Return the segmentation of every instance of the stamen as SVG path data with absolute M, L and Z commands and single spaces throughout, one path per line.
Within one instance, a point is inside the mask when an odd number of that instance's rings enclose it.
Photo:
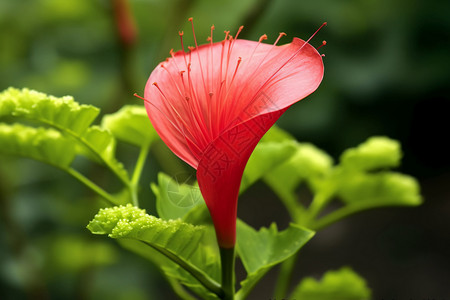
M 281 38 L 281 37 L 286 36 L 286 33 L 282 32 L 281 32 L 276 40 L 273 45 L 275 46 L 279 41 Z
M 164 103 L 169 105 L 171 109 L 168 111 L 172 111 L 175 115 L 177 118 L 177 119 L 184 127 L 192 137 L 195 137 L 189 129 L 190 128 L 184 119 L 177 110 L 168 99 L 161 89 L 157 83 L 158 82 L 155 82 L 151 84 L 154 85 L 158 90 L 166 101 L 167 102 Z M 173 126 L 177 128 L 181 133 L 184 130 L 181 130 L 179 124 L 178 126 L 174 124 L 171 122 Z M 156 106 L 149 102 L 151 104 L 155 107 L 157 107 Z M 184 133 L 183 134 L 186 138 L 186 134 Z M 158 110 L 160 109 L 158 108 L 157 108 Z
M 178 93 L 181 97 L 185 97 L 180 89 L 180 88 L 176 81 L 172 75 L 172 72 L 171 72 L 166 68 L 164 64 L 161 64 L 161 66 L 167 73 L 172 82 L 172 85 L 175 86 L 178 92 Z M 182 80 L 183 82 L 183 77 Z M 183 83 L 184 85 L 184 82 Z
M 232 79 L 229 86 L 230 88 L 233 82 L 239 67 L 242 61 L 242 59 L 243 58 L 239 57 L 237 63 L 234 73 L 232 77 Z
M 135 93 L 132 95 L 144 101 L 145 102 L 146 102 L 153 105 L 149 100 L 141 96 L 140 96 L 136 93 Z
M 183 74 L 186 72 L 184 70 L 179 72 L 183 86 L 185 93 L 185 98 L 188 102 L 190 100 L 189 96 L 187 94 L 186 84 L 185 83 Z
M 191 138 L 186 135 L 184 131 L 184 130 L 181 129 L 179 125 L 175 124 L 161 109 L 151 102 L 143 97 L 140 96 L 136 93 L 134 93 L 134 96 L 148 103 L 153 107 L 158 110 L 161 114 L 165 116 L 165 117 L 174 128 L 182 135 L 187 139 L 191 140 Z M 177 119 L 180 121 L 182 121 L 178 115 L 176 115 Z M 191 135 L 192 137 L 192 134 Z
M 215 27 L 213 24 L 211 27 L 210 44 L 210 61 L 211 71 L 210 75 L 211 83 L 210 90 L 214 90 L 213 89 L 213 75 L 214 71 L 213 64 L 214 60 L 213 59 L 213 32 L 215 28 Z M 212 95 L 212 91 L 210 92 Z M 209 75 L 208 73 L 207 78 Z M 209 68 L 208 71 L 209 73 Z
M 236 38 L 237 40 L 238 36 L 244 27 L 244 26 L 241 25 L 238 30 L 235 36 L 235 40 Z
M 206 83 L 204 77 L 202 64 L 200 55 L 198 49 L 197 39 L 196 38 L 194 26 L 193 19 L 191 16 L 188 20 L 191 24 L 193 36 L 194 38 L 195 48 L 197 51 L 197 57 L 199 62 L 199 66 L 203 83 L 203 85 L 205 93 L 207 93 L 207 88 Z M 192 49 L 190 48 L 191 52 L 193 49 L 192 47 Z
M 183 31 L 179 31 L 180 40 L 181 44 L 181 46 L 183 53 L 185 64 L 187 69 L 187 65 L 186 54 L 183 41 L 183 37 L 184 33 Z
M 260 43 L 264 40 L 268 40 L 266 39 L 268 38 L 266 34 L 263 34 L 259 39 L 258 43 Z
M 325 41 L 326 40 L 322 41 L 322 45 L 317 48 L 317 50 L 326 45 L 328 43 Z
M 310 43 L 309 42 L 322 28 L 327 25 L 327 22 L 324 22 L 312 35 L 306 42 L 306 43 Z
M 305 45 L 309 43 L 309 42 L 321 29 L 322 28 L 327 25 L 327 22 L 324 22 L 314 33 L 308 40 L 304 42 L 304 43 L 298 50 L 294 52 L 294 54 L 290 56 L 290 58 L 281 65 L 265 82 L 261 85 L 259 89 L 255 95 L 257 95 L 263 88 L 265 86 L 274 78 L 279 71 L 283 68 L 296 56 L 301 52 Z M 251 101 L 250 101 L 247 107 L 252 104 L 254 99 Z M 265 59 L 264 57 L 263 62 Z M 258 65 L 257 70 L 259 67 Z

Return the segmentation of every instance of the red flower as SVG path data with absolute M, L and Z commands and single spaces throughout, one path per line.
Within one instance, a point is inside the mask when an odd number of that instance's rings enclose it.
M 258 42 L 246 40 L 237 39 L 241 27 L 234 38 L 226 32 L 224 41 L 213 43 L 213 26 L 211 32 L 210 43 L 198 47 L 194 32 L 195 47 L 190 47 L 188 53 L 184 51 L 182 31 L 180 35 L 183 50 L 175 53 L 171 52 L 171 57 L 157 66 L 150 76 L 145 89 L 146 109 L 153 125 L 163 140 L 174 153 L 197 170 L 198 183 L 213 220 L 219 245 L 223 248 L 232 248 L 235 243 L 237 200 L 242 174 L 248 159 L 259 140 L 289 106 L 315 91 L 323 78 L 323 65 L 322 58 L 315 48 L 303 40 L 296 38 L 288 45 L 275 46 L 282 34 L 281 33 L 274 45 L 261 43 L 267 36 L 262 36 Z

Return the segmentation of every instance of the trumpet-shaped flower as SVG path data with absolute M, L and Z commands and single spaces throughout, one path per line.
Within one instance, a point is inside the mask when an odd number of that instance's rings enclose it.
M 242 26 L 234 38 L 226 31 L 224 40 L 214 43 L 213 38 L 214 25 L 207 43 L 198 47 L 193 24 L 190 18 L 194 35 L 195 47 L 190 47 L 187 53 L 184 48 L 182 31 L 180 34 L 182 49 L 175 53 L 171 51 L 171 57 L 159 64 L 151 74 L 145 88 L 146 107 L 150 120 L 162 139 L 177 156 L 196 169 L 199 186 L 214 223 L 219 246 L 223 248 L 232 248 L 235 243 L 238 194 L 244 168 L 252 152 L 260 139 L 289 106 L 307 96 L 317 89 L 323 77 L 323 64 L 321 55 L 308 42 L 295 38 L 288 44 L 277 47 L 278 40 L 285 34 L 281 34 L 273 45 L 264 43 L 265 35 L 257 41 L 238 39 Z

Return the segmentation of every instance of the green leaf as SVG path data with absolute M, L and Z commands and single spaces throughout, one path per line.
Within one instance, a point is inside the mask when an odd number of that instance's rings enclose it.
M 309 277 L 304 279 L 295 289 L 289 299 L 306 300 L 370 300 L 371 292 L 363 278 L 349 268 L 341 268 L 340 270 L 334 271 L 329 271 L 323 276 L 321 282 Z
M 149 260 L 160 268 L 170 284 L 173 285 L 180 282 L 187 287 L 193 292 L 198 295 L 203 299 L 219 300 L 218 296 L 207 289 L 197 281 L 194 277 L 174 263 L 162 254 L 137 240 L 131 239 L 120 239 L 119 242 L 123 247 Z M 214 269 L 213 273 L 219 274 L 220 270 L 217 261 L 218 254 L 205 250 L 204 244 L 199 244 L 198 255 L 195 257 L 200 257 L 204 260 L 203 269 L 209 274 L 211 273 L 211 269 Z M 220 278 L 217 276 L 211 276 L 211 278 Z
M 158 214 L 161 218 L 166 220 L 182 218 L 194 207 L 205 202 L 197 185 L 193 186 L 188 184 L 180 184 L 169 176 L 163 173 L 158 173 L 158 184 L 151 183 L 151 188 L 156 197 L 156 206 Z
M 155 260 L 163 269 L 167 276 L 175 277 L 187 285 L 204 292 L 205 294 L 220 293 L 220 287 L 215 280 L 210 277 L 205 271 L 199 268 L 208 265 L 207 270 L 214 270 L 214 274 L 218 273 L 217 260 L 206 254 L 208 247 L 201 246 L 201 242 L 205 233 L 205 228 L 201 226 L 195 226 L 185 223 L 180 220 L 170 220 L 166 221 L 146 214 L 145 210 L 129 205 L 123 206 L 101 209 L 87 227 L 93 234 L 107 234 L 111 238 L 137 241 L 141 243 L 132 242 L 130 247 L 134 247 L 134 251 L 141 252 L 146 248 L 151 253 L 160 253 L 152 258 L 164 256 L 165 260 Z M 205 259 L 209 261 L 209 265 L 205 261 Z
M 269 129 L 263 137 L 262 136 L 261 142 L 278 142 L 291 141 L 295 141 L 295 139 L 291 134 L 277 126 L 276 124 Z
M 159 137 L 152 125 L 146 112 L 145 107 L 134 105 L 129 105 L 124 107 L 116 113 L 104 116 L 102 122 L 102 127 L 107 128 L 117 139 L 139 147 L 143 147 L 150 144 L 159 138 Z
M 368 171 L 383 168 L 392 168 L 400 165 L 402 154 L 399 142 L 385 137 L 372 137 L 355 148 L 351 148 L 345 151 L 344 152 L 341 157 L 341 164 L 344 168 L 348 168 Z
M 17 155 L 30 158 L 53 165 L 62 169 L 68 168 L 72 162 L 75 156 L 75 151 L 73 145 L 73 141 L 61 135 L 61 133 L 53 129 L 35 128 L 17 124 L 12 125 L 0 124 L 0 153 L 11 155 Z
M 345 176 L 341 182 L 338 188 L 337 194 L 345 203 L 350 204 L 358 203 L 360 205 L 369 204 L 373 204 L 378 206 L 399 205 L 415 206 L 421 204 L 421 197 L 418 182 L 413 178 L 409 176 L 392 172 L 381 172 L 376 174 L 364 173 L 355 173 Z
M 83 133 L 82 137 L 85 143 L 81 144 L 80 153 L 99 163 L 106 161 L 115 160 L 115 155 L 116 141 L 112 135 L 108 131 L 97 126 L 91 126 Z M 94 151 L 96 155 L 93 155 L 92 151 Z
M 26 89 L 19 90 L 14 88 L 10 88 L 0 93 L 0 117 L 9 115 L 17 117 L 21 117 L 40 122 L 53 127 L 61 131 L 65 136 L 73 138 L 73 147 L 77 147 L 78 154 L 83 154 L 94 160 L 103 164 L 110 168 L 125 184 L 129 183 L 128 175 L 122 164 L 117 161 L 114 157 L 115 143 L 114 139 L 110 133 L 96 126 L 90 127 L 93 121 L 99 113 L 99 109 L 89 105 L 81 105 L 74 101 L 72 97 L 68 96 L 59 98 L 32 90 Z
M 106 166 L 113 170 L 114 173 L 124 182 L 128 182 L 129 176 L 122 163 L 119 162 L 115 157 L 116 141 L 109 131 L 106 130 L 97 126 L 91 126 L 78 138 L 79 143 L 78 152 L 96 162 Z
M 63 128 L 75 134 L 80 134 L 88 128 L 99 113 L 99 109 L 90 105 L 81 105 L 74 101 L 71 96 L 67 96 L 59 98 L 25 88 L 21 90 L 13 88 L 9 88 L 0 94 L 0 117 L 10 115 L 18 117 L 22 117 L 37 121 L 59 128 Z
M 268 142 L 266 143 L 260 142 L 255 149 L 250 157 L 243 174 L 240 190 L 241 193 L 258 180 L 282 163 L 290 158 L 294 153 L 296 149 L 295 143 L 290 141 L 283 142 Z
M 296 149 L 294 154 L 285 162 L 270 172 L 269 171 L 265 177 L 265 181 L 273 188 L 277 190 L 287 189 L 292 191 L 296 189 L 300 182 L 304 180 L 314 181 L 318 177 L 322 177 L 329 173 L 332 168 L 333 161 L 331 157 L 323 151 L 311 144 L 307 143 L 296 143 Z
M 274 191 L 283 203 L 294 221 L 298 223 L 303 219 L 304 208 L 298 200 L 296 190 L 300 184 L 305 181 L 311 185 L 320 179 L 325 177 L 331 172 L 333 159 L 321 150 L 310 144 L 293 142 L 296 148 L 294 154 L 287 160 L 275 168 L 265 174 L 264 179 L 265 183 Z
M 244 299 L 263 275 L 269 271 L 274 266 L 284 261 L 293 255 L 312 238 L 314 232 L 303 228 L 292 223 L 285 231 L 279 232 L 274 222 L 269 228 L 263 228 L 258 231 L 238 220 L 237 227 L 237 252 L 246 270 L 248 275 L 247 279 L 241 282 L 241 289 L 237 294 L 236 299 Z

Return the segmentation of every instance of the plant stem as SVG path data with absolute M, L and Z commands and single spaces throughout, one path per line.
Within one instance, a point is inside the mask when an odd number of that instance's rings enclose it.
M 321 193 L 317 193 L 314 197 L 312 202 L 308 208 L 307 213 L 306 212 L 307 219 L 302 222 L 301 224 L 311 229 L 310 224 L 314 222 L 315 218 L 318 216 L 325 206 L 329 201 L 331 199 L 328 194 Z
M 139 206 L 139 202 L 137 192 L 138 194 L 138 186 L 141 174 L 146 161 L 147 156 L 149 151 L 150 144 L 146 145 L 144 145 L 141 149 L 134 169 L 131 181 L 130 190 L 131 195 L 133 203 L 133 205 L 137 207 Z
M 308 227 L 313 230 L 318 231 L 342 219 L 359 211 L 364 210 L 370 209 L 378 207 L 384 207 L 387 205 L 381 202 L 379 203 L 371 203 L 357 204 L 355 203 L 351 205 L 347 205 L 332 212 L 323 217 L 316 221 L 311 223 Z
M 62 169 L 66 171 L 75 178 L 77 179 L 99 195 L 114 205 L 117 205 L 118 203 L 117 199 L 116 199 L 110 194 L 101 188 L 86 177 L 74 169 L 72 168 L 68 168 L 66 169 Z
M 223 300 L 233 300 L 235 292 L 235 276 L 234 272 L 235 260 L 235 247 L 231 248 L 220 248 L 222 278 L 222 280 Z
M 287 295 L 292 276 L 293 271 L 298 257 L 298 253 L 297 253 L 282 263 L 281 266 L 277 281 L 275 286 L 274 299 L 285 299 Z

